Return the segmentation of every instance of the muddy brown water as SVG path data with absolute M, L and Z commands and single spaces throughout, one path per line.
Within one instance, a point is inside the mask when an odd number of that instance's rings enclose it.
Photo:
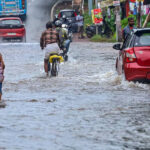
M 46 78 L 43 69 L 43 62 L 44 52 L 39 49 L 39 44 L 2 44 L 0 47 L 0 51 L 3 55 L 6 66 L 5 75 L 5 80 L 3 84 L 3 99 L 7 105 L 3 108 L 0 109 L 0 150 L 50 150 L 48 149 L 57 150 L 135 150 L 150 149 L 150 91 L 150 85 L 125 81 L 123 77 L 117 75 L 115 69 L 115 62 L 117 51 L 112 49 L 112 44 L 106 43 L 92 43 L 72 43 L 69 54 L 69 61 L 61 64 L 58 77 Z

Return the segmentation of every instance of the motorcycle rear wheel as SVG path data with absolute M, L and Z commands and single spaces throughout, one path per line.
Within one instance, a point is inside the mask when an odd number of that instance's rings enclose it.
M 51 72 L 51 76 L 58 76 L 59 64 L 59 63 L 58 59 L 53 59 L 52 64 Z

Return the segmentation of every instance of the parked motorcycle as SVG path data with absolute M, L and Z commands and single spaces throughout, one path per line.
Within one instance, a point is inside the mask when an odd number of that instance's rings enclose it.
M 85 30 L 87 37 L 89 38 L 93 37 L 96 33 L 96 26 L 94 25 L 87 25 L 86 29 Z
M 96 25 L 87 25 L 86 30 L 85 28 L 88 39 L 89 38 L 90 38 L 94 36 L 95 34 L 96 36 Z M 98 28 L 98 34 L 101 35 L 102 35 L 104 31 L 103 30 L 102 25 L 99 25 Z
M 102 24 L 104 25 L 99 25 L 98 28 L 98 34 L 102 36 L 105 36 L 109 38 L 112 34 L 112 32 L 110 28 L 105 24 L 106 25 Z M 92 38 L 95 34 L 96 36 L 96 25 L 87 25 L 86 29 L 85 30 L 86 34 L 88 38 Z

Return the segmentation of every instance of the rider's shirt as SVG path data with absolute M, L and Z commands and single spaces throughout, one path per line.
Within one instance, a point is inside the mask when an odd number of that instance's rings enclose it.
M 45 48 L 48 44 L 57 43 L 59 42 L 59 37 L 58 32 L 54 29 L 50 28 L 50 29 L 45 30 L 42 34 L 40 41 L 40 45 L 42 49 Z

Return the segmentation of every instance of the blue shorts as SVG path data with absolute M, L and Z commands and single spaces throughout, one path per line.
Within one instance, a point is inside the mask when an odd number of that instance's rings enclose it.
M 0 94 L 2 94 L 2 83 L 0 83 Z

